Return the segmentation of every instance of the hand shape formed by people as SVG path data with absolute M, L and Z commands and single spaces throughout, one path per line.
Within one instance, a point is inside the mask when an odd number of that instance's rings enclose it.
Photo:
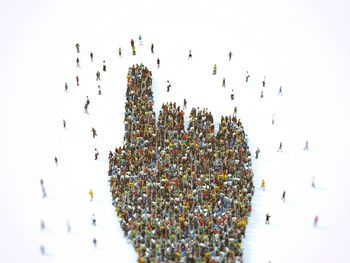
M 110 183 L 113 200 L 124 233 L 138 252 L 140 262 L 174 261 L 179 262 L 203 261 L 232 262 L 242 255 L 241 242 L 251 209 L 251 201 L 254 190 L 250 155 L 243 126 L 236 116 L 222 117 L 216 136 L 214 130 L 214 122 L 212 114 L 206 110 L 200 110 L 193 108 L 189 116 L 189 123 L 185 130 L 184 113 L 176 103 L 163 104 L 157 120 L 153 110 L 152 73 L 143 64 L 130 67 L 128 72 L 124 122 L 125 130 L 123 147 L 116 148 L 114 154 L 110 158 Z

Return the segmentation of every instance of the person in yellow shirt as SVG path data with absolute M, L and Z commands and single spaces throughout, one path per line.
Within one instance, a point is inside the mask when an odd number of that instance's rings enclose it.
M 265 183 L 264 178 L 261 183 L 261 187 L 265 192 Z
M 90 189 L 89 193 L 91 198 L 90 201 L 94 200 L 93 199 L 93 193 L 91 189 Z

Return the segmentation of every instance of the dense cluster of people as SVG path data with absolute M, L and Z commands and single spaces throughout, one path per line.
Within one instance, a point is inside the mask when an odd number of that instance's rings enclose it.
M 221 117 L 217 134 L 215 136 L 213 116 L 207 109 L 200 110 L 193 108 L 189 116 L 189 122 L 185 131 L 184 112 L 176 103 L 167 103 L 162 105 L 157 121 L 153 109 L 152 74 L 145 66 L 136 64 L 128 69 L 124 124 L 125 130 L 123 147 L 119 147 L 109 154 L 109 181 L 114 204 L 124 233 L 139 254 L 139 262 L 163 262 L 167 261 L 186 262 L 239 262 L 242 256 L 242 239 L 251 209 L 251 200 L 254 193 L 253 174 L 251 167 L 251 156 L 242 124 L 236 115 Z

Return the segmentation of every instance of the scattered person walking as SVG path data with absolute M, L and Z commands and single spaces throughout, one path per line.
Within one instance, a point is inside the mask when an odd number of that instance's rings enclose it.
M 217 69 L 216 63 L 215 65 L 214 63 L 213 71 L 213 75 L 216 75 Z
M 315 177 L 312 177 L 312 183 L 311 184 L 314 189 L 315 187 Z
M 94 139 L 97 135 L 95 128 L 92 127 L 91 131 L 93 135 L 93 137 Z
M 65 84 L 65 89 L 66 93 L 68 89 L 68 84 L 66 82 Z
M 237 107 L 235 105 L 234 112 L 234 117 L 237 118 Z
M 246 80 L 246 84 L 248 81 L 250 76 L 248 71 L 247 70 Z
M 168 79 L 167 82 L 167 92 L 171 91 L 170 90 L 171 85 Z
M 94 214 L 92 216 L 92 225 L 95 226 L 96 226 L 96 218 Z
M 45 198 L 47 196 L 45 187 L 43 185 L 42 187 L 42 198 Z
M 229 55 L 229 61 L 231 61 L 232 56 L 232 52 L 230 50 Z
M 138 38 L 139 40 L 139 46 L 143 45 L 142 40 L 142 38 L 140 34 Z
M 184 99 L 183 108 L 186 109 L 187 107 L 187 101 L 188 100 Z
M 86 96 L 86 103 L 89 107 L 90 102 L 89 98 L 90 97 Z
M 90 52 L 90 57 L 92 63 L 93 61 L 93 54 L 94 53 Z
M 154 44 L 152 42 L 151 49 L 151 53 L 154 54 Z
M 42 244 L 40 247 L 40 251 L 42 255 L 45 255 L 45 248 Z
M 78 42 L 76 45 L 77 53 L 80 53 L 80 44 Z
M 97 245 L 97 241 L 96 238 L 93 238 L 93 242 L 95 249 Z
M 121 58 L 122 56 L 122 50 L 120 46 L 118 50 L 118 54 Z
M 160 59 L 158 57 L 157 62 L 157 66 L 159 69 L 160 65 Z
M 106 72 L 106 68 L 105 59 L 103 62 L 103 71 Z
M 261 183 L 261 187 L 263 190 L 264 192 L 265 190 L 265 180 L 263 179 Z
M 77 57 L 76 62 L 76 66 L 79 67 L 80 67 L 79 61 L 80 63 L 79 57 Z
M 134 47 L 134 41 L 135 40 L 131 39 L 131 47 Z
M 88 109 L 88 105 L 89 104 L 85 103 L 84 108 L 84 113 L 89 114 Z
M 66 128 L 66 122 L 63 118 L 63 126 L 65 130 Z
M 96 73 L 96 81 L 100 81 L 100 73 L 98 70 Z
M 54 158 L 56 166 L 58 166 L 58 161 L 57 157 Z
M 317 214 L 314 219 L 314 227 L 316 227 L 318 223 L 319 218 Z
M 188 60 L 191 59 L 192 59 L 192 54 L 190 49 L 189 51 Z
M 265 87 L 266 79 L 264 75 L 264 78 L 262 82 L 263 86 L 264 87 Z
M 45 230 L 45 225 L 44 220 L 41 220 L 40 225 L 40 227 L 41 231 Z
M 94 195 L 92 190 L 90 188 L 89 194 L 91 198 L 90 201 L 94 200 L 93 199 L 93 195 Z
M 308 140 L 306 140 L 305 147 L 304 146 L 304 151 L 307 150 L 308 152 L 309 149 L 308 144 Z
M 283 191 L 282 198 L 283 202 L 285 202 L 285 199 L 286 191 Z
M 274 125 L 275 121 L 275 114 L 273 114 L 272 117 L 272 125 Z
M 99 155 L 99 153 L 95 147 L 95 160 L 97 160 Z
M 71 231 L 71 226 L 69 221 L 68 220 L 66 225 L 67 229 L 67 232 L 70 233 Z
M 270 216 L 268 212 L 266 215 L 265 225 L 266 224 L 270 224 L 269 220 L 271 216 L 271 214 Z
M 79 78 L 77 74 L 76 78 L 77 86 L 79 86 Z
M 222 87 L 226 87 L 225 83 L 225 81 L 226 83 L 225 78 L 223 78 L 222 85 Z
M 99 84 L 98 87 L 98 95 L 101 95 L 101 88 Z
M 256 154 L 256 159 L 258 159 L 260 151 L 259 147 L 257 147 Z
M 231 96 L 231 100 L 234 100 L 234 93 L 232 88 Z
M 281 141 L 279 147 L 278 152 L 282 152 L 282 143 Z
M 263 99 L 264 95 L 263 96 L 263 91 L 262 89 L 260 96 L 260 101 Z
M 136 55 L 136 51 L 135 47 L 132 47 L 132 55 L 135 56 Z
M 282 87 L 280 86 L 279 90 L 278 95 L 282 96 L 283 95 L 282 92 Z

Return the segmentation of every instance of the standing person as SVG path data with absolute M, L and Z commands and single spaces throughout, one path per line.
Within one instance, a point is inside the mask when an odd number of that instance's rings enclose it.
M 282 198 L 283 202 L 285 202 L 285 199 L 286 191 L 283 191 Z
M 315 187 L 315 177 L 312 177 L 312 183 L 311 184 L 314 189 Z
M 99 153 L 95 147 L 95 160 L 97 160 L 99 155 Z
M 135 56 L 136 54 L 136 52 L 135 47 L 132 47 L 132 55 Z
M 42 198 L 45 198 L 47 196 L 46 191 L 44 186 L 42 186 Z
M 282 143 L 281 141 L 279 147 L 278 152 L 282 152 Z
M 139 40 L 139 46 L 144 45 L 142 43 L 142 39 L 140 34 L 138 38 Z
M 260 102 L 263 98 L 263 91 L 262 89 L 260 96 Z
M 151 53 L 154 54 L 154 44 L 152 42 L 151 47 Z
M 187 101 L 188 100 L 184 99 L 184 104 L 183 108 L 186 109 L 187 107 Z
M 264 192 L 265 190 L 265 183 L 264 178 L 261 183 L 261 187 L 263 190 Z
M 222 87 L 226 87 L 225 83 L 225 81 L 226 83 L 225 78 L 223 78 L 222 85 Z
M 90 57 L 92 63 L 93 61 L 93 54 L 94 53 L 90 52 Z
M 67 232 L 70 233 L 71 231 L 71 226 L 69 221 L 68 220 L 66 225 L 67 227 Z
M 89 114 L 88 109 L 88 105 L 89 104 L 85 103 L 84 108 L 84 113 Z
M 45 248 L 42 244 L 40 247 L 41 254 L 44 255 L 45 255 Z
M 264 75 L 264 78 L 262 82 L 263 86 L 264 88 L 265 86 L 266 77 Z
M 68 89 L 68 86 L 66 82 L 65 84 L 65 89 L 66 93 Z
M 283 96 L 282 95 L 282 87 L 280 86 L 278 94 L 279 95 Z
M 160 59 L 158 57 L 157 62 L 157 66 L 159 69 L 160 65 Z
M 65 130 L 66 128 L 66 122 L 63 118 L 63 126 Z
M 216 75 L 217 69 L 216 63 L 215 65 L 214 63 L 213 71 L 213 75 Z
M 258 159 L 260 151 L 259 147 L 257 147 L 256 154 L 256 159 Z
M 170 90 L 171 85 L 168 79 L 167 81 L 168 85 L 167 86 L 167 92 L 171 91 Z
M 95 138 L 97 135 L 96 131 L 92 126 L 92 130 L 91 130 L 93 134 L 93 138 Z
M 272 117 L 272 125 L 274 125 L 275 121 L 275 114 L 273 114 Z
M 89 98 L 90 97 L 86 96 L 86 103 L 89 107 L 90 102 Z
M 77 86 L 79 86 L 79 78 L 77 74 L 76 78 Z
M 40 225 L 41 230 L 42 232 L 45 228 L 45 225 L 44 220 L 41 220 Z
M 231 96 L 231 100 L 234 100 L 234 93 L 232 88 Z
M 190 49 L 189 51 L 188 60 L 191 59 L 192 59 L 192 54 Z
M 316 227 L 318 223 L 318 218 L 319 220 L 318 215 L 316 215 L 314 219 L 314 227 Z
M 232 56 L 232 52 L 230 50 L 229 55 L 229 61 L 231 61 Z
M 248 81 L 250 76 L 248 71 L 247 70 L 246 80 L 246 84 Z
M 58 166 L 58 161 L 57 157 L 54 158 L 56 166 Z
M 43 179 L 40 179 L 40 183 L 43 188 L 44 183 Z
M 80 45 L 81 44 L 77 43 L 76 44 L 77 53 L 80 53 Z
M 79 67 L 80 67 L 79 61 L 80 63 L 79 57 L 77 57 L 76 62 L 76 66 Z
M 122 56 L 122 50 L 120 46 L 118 50 L 118 54 L 121 58 Z
M 100 73 L 98 70 L 96 73 L 96 81 L 100 81 Z
M 106 72 L 106 68 L 105 59 L 103 62 L 103 71 Z
M 97 246 L 97 242 L 96 238 L 93 238 L 93 243 L 95 248 Z
M 134 47 L 134 41 L 135 40 L 131 39 L 131 47 Z
M 270 224 L 269 220 L 271 216 L 271 214 L 270 216 L 268 212 L 266 215 L 265 225 L 266 224 Z
M 93 199 L 93 191 L 90 189 L 89 193 L 91 198 L 90 201 L 94 200 Z
M 235 105 L 234 112 L 234 116 L 236 119 L 237 115 L 237 107 Z
M 92 225 L 96 226 L 96 218 L 94 214 L 92 216 Z
M 309 148 L 308 145 L 308 141 L 307 139 L 305 145 L 304 150 L 307 150 L 308 152 Z
M 101 95 L 101 89 L 99 84 L 98 87 L 98 95 Z

